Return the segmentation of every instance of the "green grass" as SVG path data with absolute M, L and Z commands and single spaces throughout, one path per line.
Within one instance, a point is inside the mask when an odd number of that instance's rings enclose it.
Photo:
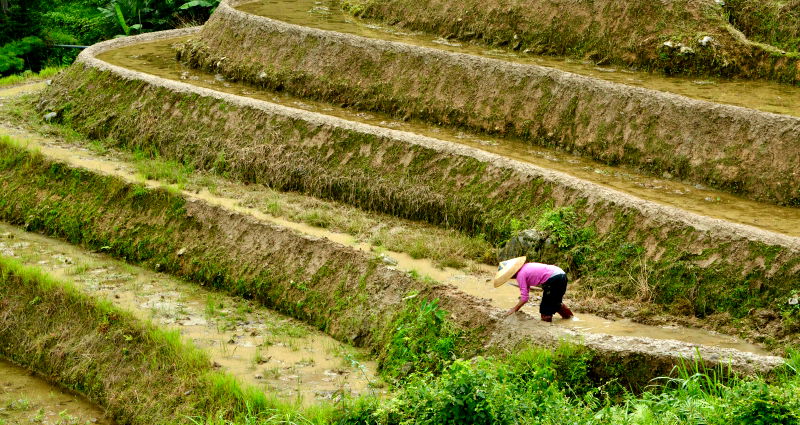
M 395 216 L 357 208 L 358 202 L 345 203 L 319 199 L 307 194 L 249 186 L 198 171 L 179 162 L 141 152 L 146 146 L 134 147 L 115 140 L 112 145 L 136 150 L 142 173 L 167 182 L 185 182 L 171 188 L 174 195 L 181 186 L 194 191 L 209 183 L 209 189 L 240 200 L 242 204 L 268 213 L 349 234 L 376 247 L 407 253 L 414 257 L 431 259 L 436 265 L 466 268 L 473 262 L 494 262 L 494 248 L 522 229 L 537 228 L 551 233 L 552 249 L 528 253 L 539 261 L 562 265 L 578 285 L 570 286 L 579 296 L 600 297 L 609 305 L 638 300 L 637 312 L 699 318 L 725 332 L 733 332 L 729 325 L 734 325 L 772 349 L 784 348 L 800 322 L 800 312 L 787 308 L 788 304 L 781 302 L 779 312 L 788 332 L 773 327 L 775 335 L 763 335 L 762 327 L 747 320 L 752 309 L 772 308 L 775 300 L 784 298 L 796 288 L 795 262 L 769 252 L 776 247 L 738 242 L 703 247 L 703 252 L 686 248 L 697 246 L 697 230 L 674 224 L 659 228 L 654 224 L 641 225 L 642 215 L 613 206 L 593 204 L 589 207 L 580 199 L 567 208 L 557 208 L 538 192 L 552 190 L 533 182 L 520 188 L 512 198 L 491 201 L 486 197 L 486 211 L 476 213 L 467 221 L 478 227 L 440 226 L 405 219 L 400 204 L 387 207 Z M 73 137 L 75 131 L 66 126 L 46 124 L 36 120 L 31 101 L 13 102 L 10 119 L 32 126 L 40 132 Z M 466 190 L 470 197 L 483 199 L 494 186 L 477 184 Z M 614 220 L 600 232 L 593 225 L 598 216 Z M 734 263 L 723 260 L 744 251 L 748 257 Z M 654 232 L 669 233 L 655 242 L 647 239 Z M 699 265 L 713 256 L 720 258 L 709 266 Z M 411 163 L 413 167 L 439 168 L 426 163 Z M 433 186 L 451 181 L 441 175 L 442 181 L 431 181 Z M 447 201 L 453 206 L 460 205 L 457 197 Z M 704 320 L 710 316 L 718 316 L 724 320 Z M 763 267 L 752 267 L 763 259 Z M 438 207 L 431 205 L 430 211 L 440 211 Z M 238 174 L 245 182 L 256 183 Z M 366 186 L 353 192 L 362 193 Z M 91 143 L 84 137 L 80 143 Z
M 64 68 L 62 67 L 45 67 L 37 73 L 26 71 L 22 73 L 8 76 L 0 78 L 0 87 L 9 86 L 18 84 L 33 80 L 45 79 L 54 76 Z
M 164 160 L 157 156 L 149 155 L 141 151 L 135 151 L 133 154 L 133 161 L 136 169 L 140 176 L 146 179 L 155 180 L 174 185 L 181 189 L 186 185 L 193 170 L 192 167 L 172 160 Z M 94 144 L 89 145 L 94 147 Z
M 190 166 L 139 150 L 126 153 L 113 149 L 114 141 L 107 139 L 91 139 L 83 137 L 67 126 L 43 122 L 33 110 L 30 102 L 12 102 L 18 110 L 13 115 L 15 121 L 24 122 L 38 132 L 85 146 L 98 155 L 105 155 L 113 151 L 119 159 L 133 165 L 139 176 L 172 185 L 174 189 L 196 190 L 205 188 L 212 194 L 235 194 L 242 199 L 242 204 L 259 210 L 268 214 L 351 235 L 358 240 L 368 241 L 374 246 L 410 254 L 414 258 L 430 259 L 439 267 L 467 268 L 471 263 L 493 263 L 495 259 L 493 246 L 481 235 L 471 236 L 453 229 L 447 229 L 364 210 L 341 203 L 324 200 L 292 192 L 281 192 L 264 187 L 238 195 L 243 189 L 241 183 L 196 169 Z M 4 113 L 11 115 L 7 108 Z
M 168 271 L 184 273 L 187 278 L 221 289 L 229 289 L 228 284 L 262 302 L 268 302 L 315 325 L 324 326 L 328 317 L 312 316 L 318 306 L 333 307 L 321 303 L 320 297 L 328 296 L 313 293 L 313 281 L 327 278 L 327 272 L 318 272 L 312 279 L 290 286 L 269 286 L 288 279 L 280 268 L 258 275 L 257 286 L 252 281 L 236 280 L 243 274 L 255 274 L 252 268 L 227 268 L 217 252 L 198 257 L 193 269 L 183 270 L 173 255 L 180 246 L 179 236 L 196 227 L 197 222 L 185 220 L 184 201 L 165 191 L 139 189 L 121 181 L 47 161 L 42 157 L 4 145 L 0 163 L 2 175 L 8 177 L 0 212 L 31 229 L 55 234 L 72 242 L 86 244 L 133 262 L 148 261 L 157 262 Z M 519 364 L 499 356 L 487 362 L 458 360 L 471 357 L 469 336 L 451 328 L 445 312 L 432 300 L 409 298 L 411 304 L 390 320 L 378 346 L 387 350 L 382 359 L 383 370 L 402 384 L 397 388 L 417 388 L 405 403 L 400 395 L 385 404 L 380 402 L 356 401 L 348 412 L 365 412 L 373 419 L 385 410 L 397 418 L 422 423 L 457 404 L 463 394 L 497 395 L 498 400 L 465 402 L 468 408 L 491 408 L 489 419 L 502 423 L 505 417 L 498 401 L 509 400 L 523 411 L 529 408 L 528 399 L 551 406 L 566 417 L 585 423 L 605 423 L 596 418 L 617 418 L 624 423 L 634 423 L 634 411 L 624 409 L 614 397 L 619 392 L 606 390 L 614 381 L 596 380 L 590 373 L 596 369 L 595 359 L 579 350 L 568 350 L 548 356 L 536 351 L 526 355 L 531 366 L 521 375 L 512 373 Z M 595 268 L 599 260 L 625 263 L 641 253 L 635 244 L 625 243 L 626 233 L 600 239 L 586 224 L 576 210 L 550 208 L 539 214 L 537 222 L 553 232 L 555 245 L 561 250 L 556 255 L 568 254 L 576 267 Z M 226 400 L 222 415 L 216 410 L 218 399 L 197 420 L 221 424 L 240 413 L 244 419 L 263 414 L 256 410 L 265 403 L 260 398 L 246 399 L 248 392 L 227 390 L 226 380 L 221 378 L 212 383 L 239 398 Z M 87 326 L 84 322 L 77 330 L 115 329 L 123 345 L 119 346 L 124 360 L 136 352 L 132 342 L 139 342 L 135 330 L 113 328 L 117 314 L 101 316 Z M 767 400 L 766 409 L 783 402 L 776 394 L 796 394 L 795 375 L 787 373 L 785 380 L 776 383 L 760 379 L 739 381 L 762 383 L 767 387 L 761 400 Z M 19 294 L 15 285 L 2 300 L 10 300 L 12 294 L 20 298 L 19 314 L 36 313 L 38 317 L 52 318 L 37 310 L 50 303 L 45 293 Z M 97 231 L 95 217 L 105 217 L 103 208 L 110 208 L 127 226 Z M 160 337 L 166 354 L 176 351 L 177 335 L 169 334 Z M 525 393 L 518 382 L 531 382 L 540 385 L 535 393 Z M 720 396 L 711 401 L 721 406 L 719 411 L 729 412 L 731 404 Z M 519 390 L 530 397 L 521 399 L 509 398 L 507 387 Z M 674 393 L 694 403 L 701 403 L 700 394 Z M 642 397 L 630 395 L 631 403 L 653 404 L 644 393 Z M 307 294 L 306 298 L 282 299 L 290 291 Z M 538 372 L 554 385 L 546 386 L 534 379 Z M 664 383 L 651 392 L 657 395 L 670 388 Z M 734 399 L 725 388 L 716 388 L 717 394 Z M 742 394 L 736 401 L 737 406 L 752 401 Z M 599 385 L 609 396 L 589 391 Z M 277 413 L 277 418 L 292 417 L 296 412 Z M 97 302 L 96 307 L 113 312 L 110 306 Z M 778 411 L 772 416 L 783 415 L 791 419 L 791 412 Z M 583 401 L 587 394 L 603 403 Z M 14 327 L 0 327 L 3 332 L 20 331 Z M 682 388 L 690 384 L 677 381 L 668 381 Z M 124 364 L 119 357 L 112 357 L 113 364 Z M 126 214 L 132 202 L 136 213 Z M 743 411 L 737 417 L 756 414 Z M 81 306 L 93 305 L 82 298 Z M 699 376 L 712 376 L 705 370 Z M 659 418 L 670 412 L 658 412 Z M 495 381 L 504 388 L 494 388 Z

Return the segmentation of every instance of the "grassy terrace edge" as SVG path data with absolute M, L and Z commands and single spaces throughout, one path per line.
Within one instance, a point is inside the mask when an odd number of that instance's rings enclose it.
M 242 418 L 266 417 L 276 414 L 285 415 L 286 419 L 307 418 L 315 423 L 323 422 L 334 413 L 332 408 L 318 407 L 304 411 L 271 398 L 255 388 L 242 386 L 233 377 L 214 370 L 206 354 L 183 341 L 177 331 L 165 331 L 135 318 L 132 314 L 112 306 L 110 302 L 97 300 L 83 293 L 67 282 L 54 279 L 35 268 L 24 266 L 10 258 L 0 256 L 0 355 L 67 389 L 78 392 L 105 409 L 108 416 L 121 424 L 146 424 L 211 423 L 225 420 L 238 421 Z
M 734 324 L 742 331 L 766 329 L 751 313 L 780 306 L 763 342 L 773 347 L 796 341 L 800 313 L 785 303 L 800 287 L 800 260 L 798 240 L 712 220 L 643 201 L 558 174 L 473 149 L 203 89 L 110 66 L 90 56 L 100 49 L 137 40 L 114 41 L 85 52 L 81 62 L 60 75 L 42 96 L 40 109 L 57 112 L 60 120 L 90 138 L 108 139 L 121 148 L 148 152 L 204 170 L 212 170 L 247 183 L 265 184 L 277 189 L 296 191 L 372 210 L 483 235 L 492 243 L 500 243 L 521 229 L 537 227 L 553 234 L 560 249 L 547 253 L 533 253 L 543 260 L 564 264 L 580 283 L 575 289 L 623 300 L 640 299 L 645 308 L 668 313 L 709 318 L 710 324 Z M 644 272 L 651 283 L 644 298 L 634 277 Z
M 800 130 L 800 118 L 696 100 L 676 95 L 599 80 L 539 66 L 521 64 L 292 25 L 237 10 L 233 1 L 223 2 L 198 34 L 178 49 L 179 58 L 190 65 L 270 89 L 280 89 L 296 95 L 370 111 L 380 111 L 401 118 L 470 129 L 478 132 L 519 138 L 533 144 L 561 149 L 609 164 L 626 164 L 656 176 L 667 172 L 680 179 L 702 184 L 761 201 L 786 205 L 800 205 L 800 181 L 793 168 L 800 160 L 800 147 L 795 143 Z

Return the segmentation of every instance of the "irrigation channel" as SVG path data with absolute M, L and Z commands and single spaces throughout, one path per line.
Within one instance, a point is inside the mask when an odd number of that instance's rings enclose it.
M 38 267 L 57 277 L 73 281 L 83 290 L 99 298 L 106 299 L 146 320 L 150 320 L 164 327 L 179 329 L 183 337 L 208 352 L 217 366 L 246 383 L 256 386 L 290 401 L 299 400 L 306 404 L 372 391 L 376 396 L 382 392 L 380 379 L 376 378 L 374 362 L 366 360 L 363 352 L 343 344 L 301 322 L 287 317 L 245 300 L 216 293 L 165 275 L 116 261 L 103 254 L 89 252 L 53 239 L 26 232 L 0 222 L 0 255 L 16 258 L 27 265 Z

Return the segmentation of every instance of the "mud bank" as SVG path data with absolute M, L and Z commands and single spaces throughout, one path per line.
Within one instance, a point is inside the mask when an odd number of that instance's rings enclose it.
M 364 112 L 359 110 L 293 96 L 287 93 L 257 87 L 248 83 L 228 80 L 214 74 L 188 66 L 175 60 L 174 45 L 185 40 L 186 36 L 119 48 L 100 54 L 97 58 L 112 65 L 174 81 L 189 81 L 192 85 L 339 118 L 345 120 L 429 137 L 458 145 L 465 145 L 505 157 L 567 174 L 579 179 L 625 193 L 641 199 L 679 208 L 686 211 L 739 224 L 749 225 L 769 231 L 794 236 L 800 236 L 800 208 L 778 206 L 754 201 L 702 186 L 660 176 L 656 177 L 636 172 L 628 167 L 604 165 L 589 159 L 546 148 L 532 146 L 520 140 L 498 137 L 414 121 L 404 121 L 379 112 Z M 782 99 L 800 99 L 800 87 L 796 94 L 784 93 Z M 747 102 L 750 98 L 742 97 L 739 89 L 730 93 Z M 36 123 L 38 116 L 29 118 L 29 123 Z M 765 96 L 764 101 L 769 102 L 775 100 Z M 21 109 L 30 105 L 20 104 Z M 19 119 L 8 117 L 18 123 Z
M 278 194 L 271 189 L 218 178 L 209 180 L 210 176 L 199 173 L 192 173 L 185 185 L 190 197 L 235 211 L 251 215 L 260 220 L 286 227 L 309 236 L 323 238 L 367 253 L 379 255 L 383 261 L 403 271 L 442 283 L 450 283 L 465 293 L 490 300 L 495 307 L 505 309 L 518 302 L 519 290 L 511 285 L 487 291 L 487 284 L 496 270 L 495 266 L 470 263 L 467 270 L 447 267 L 431 256 L 407 246 L 386 244 L 387 235 L 409 239 L 412 246 L 436 244 L 436 239 L 447 239 L 440 228 L 380 214 L 364 212 L 350 206 L 296 194 Z M 697 328 L 715 329 L 702 320 L 672 316 L 646 319 L 655 326 L 648 326 L 625 320 L 616 321 L 587 314 L 601 306 L 607 316 L 642 317 L 648 308 L 644 306 L 632 312 L 618 303 L 595 297 L 579 290 L 569 292 L 567 304 L 576 307 L 580 313 L 575 319 L 558 323 L 575 331 L 577 337 L 589 333 L 597 333 L 629 337 L 678 340 L 686 343 L 729 348 L 761 354 L 769 354 L 764 348 L 749 344 L 730 336 Z M 142 163 L 122 152 L 114 150 L 102 152 L 92 151 L 88 140 L 81 141 L 76 145 L 69 141 L 0 126 L 0 133 L 5 132 L 18 140 L 23 140 L 52 158 L 66 161 L 72 165 L 118 176 L 130 181 L 136 181 Z M 370 229 L 367 233 L 361 232 L 352 233 L 353 223 L 330 227 L 326 219 L 321 219 L 316 211 L 336 210 L 336 214 L 352 216 L 365 215 L 371 217 Z M 432 234 L 434 240 L 423 240 L 403 232 L 406 227 L 425 226 L 418 231 Z M 283 215 L 283 208 L 306 210 L 313 207 L 315 212 L 299 215 Z M 744 334 L 742 328 L 729 328 L 722 332 L 729 334 Z M 29 234 L 16 232 L 20 239 L 38 241 Z M 744 333 L 749 340 L 761 340 L 761 334 Z M 22 258 L 29 257 L 28 251 L 38 248 L 22 247 Z M 276 203 L 276 195 L 279 199 L 288 196 L 293 200 Z M 536 311 L 535 302 L 524 310 Z M 49 134 L 49 130 L 41 127 L 40 134 Z M 59 258 L 67 254 L 57 253 L 52 258 Z M 16 242 L 9 249 L 15 253 Z M 51 238 L 39 238 L 54 243 Z M 4 243 L 0 239 L 0 253 Z M 57 127 L 46 126 L 58 132 Z M 311 221 L 303 217 L 314 217 Z
M 152 189 L 114 177 L 98 175 L 88 170 L 71 167 L 10 146 L 3 146 L 3 157 L 8 159 L 2 172 L 4 185 L 0 188 L 0 218 L 35 230 L 62 237 L 70 242 L 106 252 L 130 262 L 139 263 L 252 299 L 301 319 L 340 339 L 380 351 L 393 315 L 405 308 L 409 294 L 428 299 L 438 299 L 441 306 L 449 312 L 449 319 L 469 336 L 464 353 L 514 347 L 521 343 L 552 345 L 570 335 L 562 329 L 529 319 L 513 329 L 497 318 L 500 311 L 488 302 L 466 295 L 452 286 L 421 282 L 367 254 L 323 239 L 306 236 L 256 219 L 251 216 L 204 203 L 189 196 L 161 189 Z M 734 369 L 744 372 L 767 371 L 781 363 L 783 359 L 724 349 L 645 339 L 596 335 L 584 337 L 582 342 L 594 353 L 593 372 L 599 377 L 616 377 L 633 386 L 641 385 L 654 376 L 667 374 L 681 358 L 693 358 L 698 352 L 708 364 L 731 364 Z
M 229 3 L 223 3 L 193 40 L 179 48 L 179 57 L 192 65 L 236 79 L 297 95 L 444 125 L 463 127 L 476 131 L 521 138 L 533 144 L 561 149 L 612 164 L 626 164 L 657 175 L 665 173 L 766 202 L 793 205 L 800 203 L 800 181 L 793 167 L 800 159 L 796 138 L 800 131 L 800 118 L 785 116 L 685 98 L 680 96 L 594 79 L 534 65 L 527 65 L 292 25 L 237 10 Z
M 585 227 L 600 247 L 590 253 L 574 251 L 569 246 L 542 259 L 569 265 L 573 275 L 581 277 L 590 292 L 595 284 L 605 293 L 628 298 L 635 297 L 634 283 L 621 270 L 643 264 L 654 286 L 654 302 L 675 314 L 748 316 L 752 310 L 782 308 L 799 286 L 800 265 L 797 238 L 715 220 L 638 199 L 552 171 L 477 150 L 411 134 L 365 125 L 198 87 L 112 66 L 94 58 L 95 54 L 120 45 L 192 33 L 194 29 L 110 41 L 84 51 L 78 64 L 60 76 L 41 98 L 43 111 L 57 111 L 61 120 L 87 136 L 118 140 L 126 149 L 138 149 L 185 162 L 201 169 L 212 169 L 248 183 L 257 183 L 340 201 L 366 209 L 483 234 L 491 241 L 500 242 L 517 226 L 535 226 L 548 210 L 569 207 L 576 215 L 565 218 L 570 229 Z M 793 332 L 791 327 L 778 328 L 775 334 L 779 341 Z

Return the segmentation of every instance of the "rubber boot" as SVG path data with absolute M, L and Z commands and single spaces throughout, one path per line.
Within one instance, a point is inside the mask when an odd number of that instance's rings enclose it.
M 564 304 L 562 303 L 558 311 L 558 314 L 562 316 L 563 319 L 569 319 L 573 317 L 574 315 L 570 309 Z
M 552 315 L 546 315 L 542 314 L 541 316 L 541 320 L 547 322 L 552 322 Z

